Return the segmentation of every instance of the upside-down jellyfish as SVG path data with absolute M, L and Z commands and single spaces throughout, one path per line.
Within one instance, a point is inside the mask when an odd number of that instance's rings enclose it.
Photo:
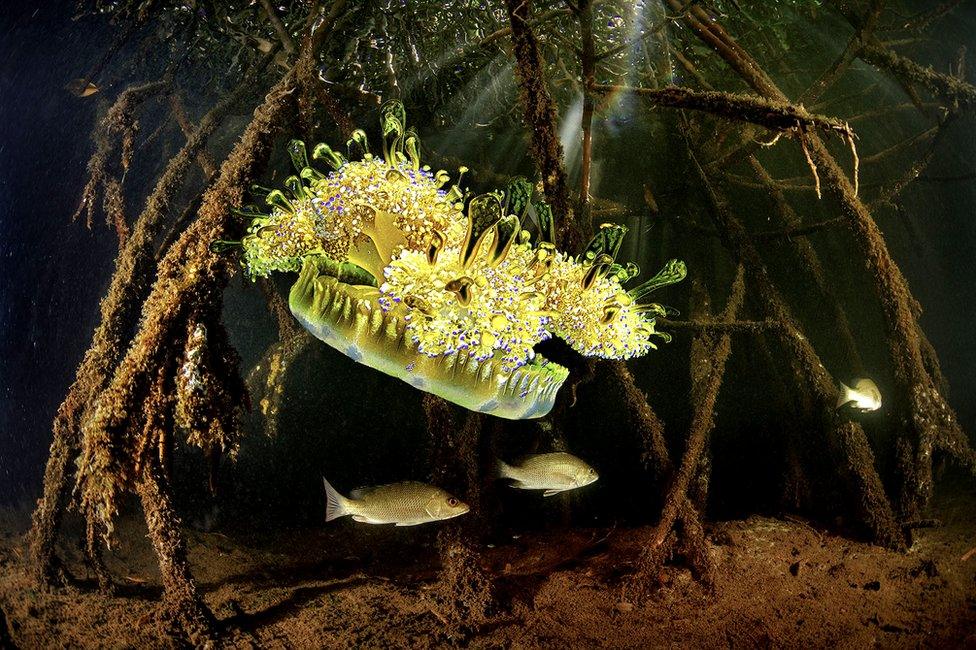
M 357 144 L 366 152 L 361 161 L 350 161 L 323 143 L 314 147 L 312 158 L 328 162 L 334 170 L 325 175 L 310 165 L 303 142 L 293 140 L 288 149 L 299 175 L 284 180 L 288 193 L 276 189 L 266 195 L 271 214 L 261 214 L 253 207 L 241 212 L 254 220 L 242 242 L 243 264 L 252 278 L 275 271 L 300 272 L 289 297 L 290 310 L 310 333 L 357 361 L 466 408 L 510 419 L 536 418 L 548 414 L 568 371 L 534 351 L 537 343 L 557 335 L 582 355 L 618 359 L 640 356 L 655 347 L 651 337 L 670 338 L 655 329 L 655 317 L 666 313 L 663 306 L 643 300 L 652 290 L 683 280 L 687 269 L 674 259 L 655 277 L 628 291 L 622 286 L 639 273 L 635 265 L 615 262 L 626 228 L 605 223 L 579 256 L 558 251 L 553 243 L 551 212 L 543 202 L 532 202 L 532 185 L 523 179 L 514 180 L 506 190 L 467 198 L 444 170 L 433 173 L 419 162 L 419 138 L 406 128 L 403 106 L 393 101 L 382 109 L 383 157 L 369 154 L 365 132 L 357 131 L 347 145 Z M 536 239 L 520 225 L 530 209 L 539 225 Z

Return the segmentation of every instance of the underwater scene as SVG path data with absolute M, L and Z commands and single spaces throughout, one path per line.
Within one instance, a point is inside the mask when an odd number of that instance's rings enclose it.
M 44 0 L 0 5 L 0 648 L 976 648 L 976 4 L 958 0 Z

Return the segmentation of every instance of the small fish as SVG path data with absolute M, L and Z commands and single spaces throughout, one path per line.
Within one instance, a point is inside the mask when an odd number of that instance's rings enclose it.
M 869 412 L 878 410 L 882 404 L 881 394 L 877 386 L 871 379 L 863 378 L 855 380 L 853 388 L 847 386 L 841 382 L 839 388 L 840 393 L 837 402 L 837 409 L 849 404 L 852 408 L 861 412 Z
M 93 83 L 86 79 L 80 78 L 70 81 L 65 87 L 66 90 L 77 97 L 84 98 L 96 94 L 100 89 Z
M 546 497 L 594 483 L 599 477 L 596 471 L 581 459 L 565 452 L 528 455 L 519 465 L 509 465 L 501 461 L 498 462 L 499 477 L 513 480 L 512 487 L 519 489 L 542 489 Z
M 341 495 L 322 477 L 327 497 L 326 521 L 349 515 L 357 522 L 376 524 L 392 523 L 398 526 L 412 526 L 456 517 L 469 512 L 469 506 L 440 488 L 417 482 L 405 482 L 353 490 L 348 498 Z

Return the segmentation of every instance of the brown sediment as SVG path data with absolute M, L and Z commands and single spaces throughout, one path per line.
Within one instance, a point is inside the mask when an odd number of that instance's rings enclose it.
M 479 547 L 482 527 L 481 470 L 478 456 L 480 437 L 484 435 L 485 415 L 474 412 L 466 412 L 462 426 L 458 426 L 454 407 L 443 399 L 431 394 L 425 394 L 422 400 L 432 452 L 432 482 L 457 495 L 469 505 L 472 510 L 456 521 L 446 522 L 437 537 L 441 569 L 437 582 L 429 592 L 431 607 L 452 633 L 463 632 L 486 622 L 496 603 L 494 584 L 484 567 Z
M 727 332 L 716 338 L 709 333 L 699 332 L 692 343 L 690 368 L 692 376 L 691 402 L 694 411 L 685 449 L 678 469 L 670 482 L 659 521 L 637 564 L 637 570 L 629 579 L 624 591 L 628 599 L 643 600 L 671 550 L 660 548 L 670 540 L 676 521 L 680 519 L 682 526 L 681 534 L 675 537 L 689 550 L 690 564 L 706 585 L 714 584 L 715 569 L 711 560 L 701 522 L 701 514 L 689 499 L 688 492 L 692 482 L 699 473 L 701 460 L 708 444 L 708 438 L 714 426 L 714 409 L 724 375 L 727 360 L 731 352 L 731 337 Z M 727 303 L 720 320 L 727 321 L 735 319 L 743 304 L 745 291 L 744 272 L 740 265 L 732 285 Z M 707 295 L 699 285 L 693 310 L 695 317 L 708 317 Z
M 675 549 L 684 562 L 666 565 L 659 576 L 660 590 L 641 607 L 621 606 L 619 592 L 620 561 L 638 555 L 651 528 L 579 528 L 524 531 L 519 539 L 486 550 L 484 561 L 513 597 L 513 607 L 471 633 L 448 638 L 442 621 L 422 596 L 437 562 L 435 549 L 401 539 L 364 550 L 362 539 L 345 526 L 280 529 L 256 544 L 252 533 L 199 532 L 190 550 L 193 569 L 206 573 L 207 598 L 232 634 L 235 628 L 252 637 L 231 647 L 357 648 L 448 647 L 496 648 L 713 647 L 718 639 L 737 648 L 770 645 L 786 647 L 969 647 L 976 638 L 976 611 L 967 605 L 976 572 L 976 557 L 971 557 L 974 504 L 972 490 L 939 492 L 934 513 L 946 525 L 920 531 L 923 542 L 911 553 L 897 553 L 832 534 L 803 519 L 758 516 L 708 525 L 709 549 L 717 567 L 715 589 L 706 595 L 683 564 L 690 557 L 686 548 Z M 13 564 L 16 539 L 0 533 L 0 616 L 6 616 L 11 647 L 169 647 L 180 643 L 162 635 L 150 598 L 160 588 L 141 518 L 135 511 L 119 520 L 118 552 L 112 563 L 120 574 L 148 580 L 148 584 L 129 586 L 135 597 L 111 598 L 94 591 L 47 594 L 34 590 Z M 82 565 L 72 558 L 70 568 L 78 572 Z M 5 642 L 0 618 L 0 646 Z
M 242 84 L 203 118 L 193 138 L 188 141 L 162 174 L 118 257 L 109 288 L 100 305 L 101 319 L 93 335 L 92 342 L 76 372 L 76 377 L 60 407 L 53 423 L 53 440 L 45 472 L 43 496 L 38 503 L 29 537 L 31 572 L 38 581 L 50 584 L 54 578 L 54 543 L 69 493 L 69 466 L 74 463 L 80 448 L 80 427 L 97 397 L 108 384 L 126 349 L 126 345 L 139 317 L 140 306 L 148 290 L 147 282 L 155 268 L 154 241 L 166 219 L 172 202 L 181 185 L 193 155 L 200 151 L 225 114 L 251 89 L 248 81 Z
M 563 152 L 556 127 L 558 113 L 545 81 L 542 66 L 542 59 L 537 40 L 530 25 L 531 0 L 506 0 L 511 29 L 511 37 L 516 64 L 515 68 L 519 87 L 519 98 L 524 120 L 530 136 L 530 151 L 541 176 L 546 198 L 554 213 L 557 231 L 557 245 L 564 250 L 577 250 L 584 243 L 587 233 L 583 232 L 572 212 L 568 191 L 567 179 L 562 160 Z

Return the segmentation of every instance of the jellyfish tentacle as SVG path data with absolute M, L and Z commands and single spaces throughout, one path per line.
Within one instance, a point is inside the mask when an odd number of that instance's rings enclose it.
M 668 335 L 655 331 L 656 318 L 668 314 L 666 307 L 643 300 L 650 292 L 680 280 L 687 273 L 682 263 L 673 261 L 654 277 L 628 292 L 622 286 L 640 273 L 636 264 L 616 262 L 627 227 L 604 223 L 580 255 L 570 255 L 555 248 L 552 212 L 545 203 L 532 201 L 533 184 L 517 177 L 504 190 L 467 199 L 461 181 L 467 169 L 462 167 L 452 186 L 450 175 L 421 164 L 419 135 L 407 125 L 403 104 L 394 100 L 381 108 L 382 159 L 369 154 L 365 131 L 355 131 L 346 146 L 360 145 L 363 159 L 351 162 L 324 143 L 312 148 L 312 160 L 325 160 L 334 170 L 324 175 L 310 166 L 304 142 L 292 140 L 287 149 L 298 175 L 286 177 L 283 190 L 256 189 L 270 208 L 270 215 L 249 207 L 241 212 L 253 220 L 241 242 L 244 264 L 252 278 L 280 270 L 300 273 L 290 295 L 290 310 L 309 332 L 351 358 L 467 408 L 506 418 L 536 418 L 548 412 L 568 371 L 533 351 L 537 343 L 558 335 L 583 355 L 619 359 L 641 355 L 656 347 L 652 339 L 670 340 Z M 523 219 L 536 225 L 538 238 L 522 227 Z M 232 248 L 233 242 L 219 242 L 218 247 Z

